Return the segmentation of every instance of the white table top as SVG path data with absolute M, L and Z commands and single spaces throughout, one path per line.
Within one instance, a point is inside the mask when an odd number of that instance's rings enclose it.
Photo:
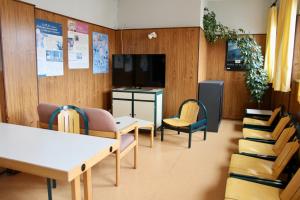
M 246 113 L 248 114 L 252 114 L 256 115 L 254 114 L 259 115 L 272 115 L 272 111 L 270 110 L 265 110 L 251 109 L 246 109 Z
M 67 172 L 82 164 L 87 160 L 103 151 L 116 143 L 116 139 L 102 138 L 77 134 L 66 133 L 48 130 L 9 124 L 0 123 L 0 158 L 3 159 L 18 161 L 46 168 Z
M 144 127 L 148 127 L 154 124 L 153 123 L 153 122 L 148 121 L 135 118 L 134 118 L 127 116 L 122 116 L 124 117 L 119 117 L 115 118 L 116 123 L 117 121 L 117 126 L 118 130 L 121 130 L 125 128 L 130 126 L 131 125 L 136 123 L 136 125 L 140 128 Z

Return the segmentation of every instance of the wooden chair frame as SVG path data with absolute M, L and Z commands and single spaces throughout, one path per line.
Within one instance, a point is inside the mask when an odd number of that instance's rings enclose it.
M 137 167 L 137 163 L 138 159 L 137 160 L 138 154 L 138 128 L 136 125 L 132 125 L 134 126 L 131 126 L 126 129 L 116 132 L 104 132 L 100 131 L 90 130 L 90 135 L 99 137 L 103 137 L 114 138 L 120 140 L 122 135 L 127 134 L 132 131 L 134 131 L 134 141 L 121 152 L 120 149 L 119 149 L 115 151 L 116 157 L 115 156 L 116 162 L 116 186 L 118 186 L 120 182 L 120 162 L 123 157 L 129 152 L 133 149 L 134 149 L 134 169 L 138 168 Z
M 181 114 L 182 109 L 185 104 L 189 102 L 196 102 L 200 108 L 200 111 L 198 112 L 202 112 L 203 116 L 203 118 L 199 120 L 199 119 L 194 123 L 188 126 L 184 127 L 178 127 L 170 125 L 164 122 L 164 120 L 162 120 L 161 133 L 161 141 L 165 140 L 164 139 L 164 130 L 165 128 L 177 131 L 179 135 L 181 132 L 188 133 L 189 135 L 188 149 L 189 148 L 191 148 L 192 133 L 196 132 L 197 131 L 204 130 L 204 140 L 206 140 L 207 128 L 207 110 L 203 103 L 200 101 L 193 99 L 188 99 L 181 104 L 178 115 L 171 118 L 179 118 Z

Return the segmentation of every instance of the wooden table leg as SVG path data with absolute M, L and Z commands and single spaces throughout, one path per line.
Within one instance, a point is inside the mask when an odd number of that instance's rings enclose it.
M 151 130 L 150 143 L 150 144 L 151 149 L 153 147 L 154 135 L 154 128 L 152 125 Z
M 80 200 L 81 198 L 80 183 L 80 176 L 76 177 L 71 183 L 72 195 L 72 200 Z
M 135 170 L 137 168 L 137 164 L 138 160 L 137 162 L 138 158 L 137 159 L 138 155 L 138 134 L 139 130 L 137 126 L 134 131 L 135 131 L 136 146 L 134 148 L 134 166 Z
M 121 160 L 120 155 L 120 151 L 119 148 L 116 152 L 116 186 L 118 186 L 120 181 L 120 158 Z
M 91 173 L 91 169 L 89 169 L 85 172 L 84 172 L 83 176 L 84 186 L 84 199 L 87 200 L 92 200 L 92 186 Z

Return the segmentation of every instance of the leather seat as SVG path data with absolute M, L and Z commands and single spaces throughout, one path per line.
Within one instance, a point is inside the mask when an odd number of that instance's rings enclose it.
M 280 200 L 280 195 L 281 189 L 273 187 L 255 183 L 235 178 L 228 178 L 227 181 L 226 186 L 225 199 L 244 200 Z
M 252 141 L 243 139 L 239 140 L 239 153 L 255 154 L 269 156 L 276 156 L 280 154 L 284 147 L 290 139 L 295 133 L 296 129 L 293 125 L 292 127 L 286 128 L 285 128 L 275 144 L 268 144 L 260 142 Z
M 251 138 L 268 140 L 272 140 L 276 141 L 277 140 L 284 129 L 290 121 L 290 116 L 286 116 L 286 117 L 281 118 L 277 125 L 276 126 L 273 132 L 264 131 L 260 130 L 258 130 L 247 128 L 243 128 L 243 137 L 246 138 Z
M 170 119 L 165 119 L 163 120 L 164 122 L 165 123 L 175 127 L 185 127 L 190 125 L 193 123 L 190 123 L 178 118 L 168 118 Z
M 278 116 L 281 110 L 281 107 L 277 108 L 272 112 L 272 114 L 268 120 L 269 121 L 263 120 L 261 120 L 253 118 L 245 117 L 243 120 L 243 124 L 262 126 L 271 126 L 276 117 Z
M 231 158 L 231 160 L 229 168 L 229 173 L 232 173 L 244 175 L 255 176 L 260 178 L 264 178 L 273 180 L 277 179 L 284 169 L 292 157 L 297 151 L 299 148 L 299 143 L 298 141 L 295 141 L 287 143 L 283 150 L 276 159 L 275 161 L 271 161 L 263 159 L 237 154 L 233 154 Z
M 251 182 L 246 180 L 242 180 L 237 178 L 228 178 L 226 186 L 225 199 L 227 200 L 231 199 L 238 200 L 300 200 L 300 169 L 298 169 L 296 173 L 285 188 L 283 190 L 278 188 L 274 186 L 268 186 L 263 184 L 263 182 L 255 183 L 255 180 Z

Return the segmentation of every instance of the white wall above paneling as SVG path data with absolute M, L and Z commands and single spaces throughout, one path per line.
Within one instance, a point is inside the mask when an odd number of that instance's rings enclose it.
M 39 8 L 57 13 L 92 23 L 110 28 L 117 28 L 117 16 L 118 0 L 21 0 L 35 5 Z
M 266 33 L 267 12 L 269 7 L 274 0 L 84 0 L 21 0 L 33 4 L 39 8 L 89 22 L 111 28 L 128 29 L 178 27 L 197 27 L 202 26 L 204 8 L 207 7 L 211 10 L 215 11 L 218 20 L 223 24 L 233 28 L 242 28 L 249 33 Z
M 207 5 L 210 10 L 215 12 L 218 20 L 224 25 L 228 26 L 228 27 L 237 29 L 240 28 L 244 29 L 247 33 L 256 34 L 266 33 L 267 20 L 267 16 L 268 10 L 271 5 L 275 0 L 208 0 Z
M 119 0 L 118 19 L 119 27 L 120 29 L 143 28 L 150 28 L 173 27 L 191 27 L 200 26 L 201 16 L 200 12 L 201 6 L 201 0 Z

